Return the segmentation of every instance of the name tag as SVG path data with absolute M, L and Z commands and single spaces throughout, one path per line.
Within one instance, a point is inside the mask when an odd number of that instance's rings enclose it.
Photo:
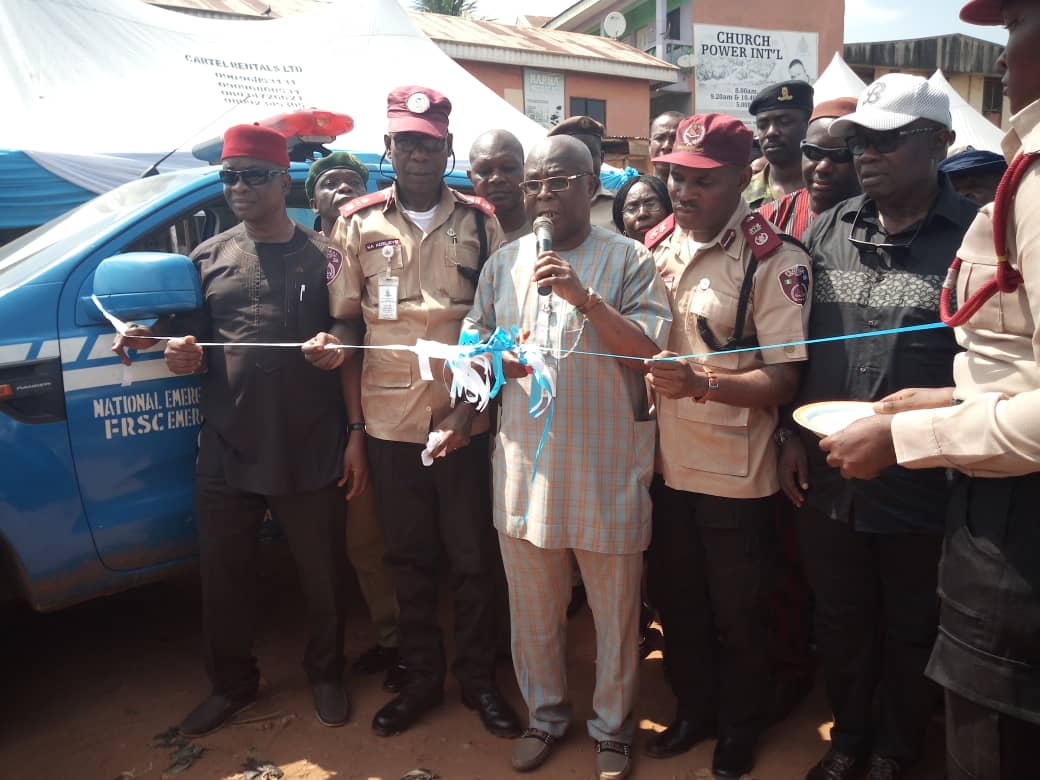
M 379 279 L 378 284 L 378 318 L 381 320 L 398 320 L 398 293 L 399 279 L 396 277 L 384 277 Z

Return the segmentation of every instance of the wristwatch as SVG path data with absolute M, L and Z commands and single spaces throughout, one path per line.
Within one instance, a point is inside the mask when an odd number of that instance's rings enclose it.
M 363 422 L 357 422 L 355 423 L 349 423 L 347 427 L 348 434 L 354 431 L 359 431 L 366 432 L 366 424 Z
M 782 447 L 786 441 L 796 436 L 796 432 L 792 429 L 781 426 L 774 431 L 773 437 L 775 442 L 778 447 Z
M 602 297 L 591 288 L 587 288 L 586 290 L 587 298 L 579 305 L 575 306 L 576 310 L 583 315 L 587 315 L 590 311 L 602 302 Z
M 702 365 L 700 366 L 706 378 L 706 389 L 704 393 L 698 396 L 690 396 L 697 403 L 704 403 L 708 400 L 712 393 L 719 389 L 719 384 L 715 373 L 708 366 Z

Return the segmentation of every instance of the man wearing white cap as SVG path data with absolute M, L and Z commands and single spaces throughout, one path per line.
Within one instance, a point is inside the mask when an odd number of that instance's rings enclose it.
M 794 436 L 782 431 L 781 484 L 799 510 L 797 523 L 806 571 L 816 596 L 816 633 L 827 691 L 835 718 L 829 753 L 807 773 L 807 780 L 839 780 L 860 776 L 869 765 L 869 779 L 900 778 L 903 768 L 916 759 L 939 692 L 923 675 L 938 624 L 936 584 L 948 488 L 947 473 L 940 469 L 913 471 L 893 466 L 871 480 L 847 480 L 828 464 L 812 433 Z M 945 273 L 978 207 L 956 193 L 938 167 L 954 139 L 948 97 L 923 78 L 890 73 L 872 84 L 860 95 L 855 112 L 834 120 L 829 132 L 848 146 L 864 193 L 820 215 L 802 237 L 812 253 L 814 285 L 809 339 L 817 339 L 938 322 L 940 293 Z M 843 399 L 871 402 L 905 387 L 940 387 L 949 384 L 956 345 L 951 329 L 942 328 L 812 344 L 798 403 Z M 880 701 L 879 716 L 874 717 L 874 697 Z
M 1040 165 L 1040 5 L 1034 0 L 970 0 L 959 12 L 963 22 L 1004 27 L 1008 31 L 1006 48 L 997 62 L 1012 115 L 1000 147 L 1011 167 L 996 202 L 982 208 L 966 236 L 944 292 L 957 294 L 957 311 L 944 311 L 944 321 L 956 327 L 958 342 L 966 348 L 954 362 L 955 387 L 929 391 L 910 389 L 875 406 L 877 413 L 824 440 L 831 460 L 850 476 L 868 477 L 894 461 L 913 469 L 945 465 L 960 472 L 950 502 L 940 578 L 942 604 L 940 630 L 926 673 L 946 690 L 947 780 L 994 780 L 1037 777 L 1035 754 L 1040 732 L 1040 526 L 1036 522 L 1040 491 L 1040 241 Z

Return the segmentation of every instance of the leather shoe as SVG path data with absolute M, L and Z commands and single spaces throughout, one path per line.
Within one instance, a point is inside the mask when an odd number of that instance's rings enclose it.
M 662 759 L 676 756 L 686 752 L 698 743 L 715 735 L 715 727 L 700 725 L 689 719 L 679 717 L 661 733 L 657 734 L 644 745 L 644 753 L 650 757 Z
M 252 706 L 256 698 L 255 694 L 246 697 L 232 698 L 217 694 L 213 694 L 205 700 L 187 715 L 179 726 L 180 733 L 187 737 L 200 737 L 215 731 L 231 720 L 235 715 Z
M 323 681 L 315 683 L 311 686 L 315 709 L 318 720 L 327 727 L 336 727 L 344 725 L 350 717 L 350 701 L 341 681 Z
M 751 738 L 721 737 L 717 742 L 713 754 L 712 771 L 716 776 L 730 778 L 738 778 L 745 774 L 750 773 L 754 765 L 754 754 L 755 740 Z
M 426 713 L 441 704 L 443 700 L 443 691 L 437 688 L 429 691 L 411 690 L 407 689 L 381 708 L 373 718 L 372 727 L 377 736 L 391 736 L 401 733 L 413 725 Z
M 595 742 L 595 763 L 597 780 L 623 780 L 630 774 L 632 765 L 631 754 L 631 746 L 627 743 L 607 740 Z
M 540 766 L 547 760 L 558 738 L 542 730 L 534 728 L 528 728 L 523 731 L 517 739 L 513 741 L 511 760 L 511 767 L 518 772 L 526 772 L 534 770 Z
M 361 654 L 351 667 L 353 672 L 364 675 L 373 674 L 390 669 L 399 662 L 399 650 L 395 647 L 386 647 L 379 645 L 373 645 Z
M 875 755 L 871 757 L 868 771 L 867 780 L 900 780 L 903 773 L 903 769 L 900 763 L 896 760 L 889 757 Z
M 383 689 L 392 693 L 397 693 L 403 690 L 407 685 L 409 681 L 409 676 L 408 669 L 402 663 L 398 662 L 387 668 L 384 677 L 382 684 Z
M 806 776 L 805 780 L 851 780 L 862 775 L 864 762 L 856 756 L 842 752 L 832 747 L 818 763 L 810 769 Z
M 477 711 L 484 726 L 488 732 L 499 737 L 511 738 L 519 736 L 522 731 L 517 715 L 509 704 L 496 689 L 492 688 L 479 692 L 463 692 L 462 701 L 466 707 Z

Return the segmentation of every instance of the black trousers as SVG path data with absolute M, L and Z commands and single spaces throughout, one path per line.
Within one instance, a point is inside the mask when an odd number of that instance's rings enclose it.
M 495 566 L 500 566 L 491 514 L 489 440 L 486 434 L 473 437 L 471 443 L 426 467 L 420 462 L 421 445 L 369 438 L 368 448 L 385 542 L 385 559 L 394 577 L 399 607 L 400 653 L 416 688 L 442 688 L 446 675 L 446 659 L 438 613 L 438 563 L 444 557 L 449 565 L 454 610 L 455 656 L 452 670 L 464 689 L 478 691 L 492 687 L 495 644 Z
M 946 711 L 947 780 L 1024 780 L 1037 776 L 1035 750 L 1040 741 L 1040 725 L 1017 719 L 964 698 L 946 689 Z
M 768 588 L 770 592 L 768 609 L 769 629 L 768 642 L 775 676 L 789 680 L 813 679 L 816 663 L 811 648 L 812 594 L 804 569 L 794 515 L 796 510 L 785 495 L 778 494 L 773 497 L 773 520 L 777 546 L 772 578 Z
M 816 638 L 827 691 L 835 720 L 831 733 L 832 747 L 858 757 L 870 752 L 904 761 L 913 761 L 918 756 L 925 728 L 938 701 L 938 688 L 923 675 L 937 631 L 938 618 L 937 575 L 942 539 L 940 535 L 864 533 L 806 506 L 798 512 L 798 531 L 806 571 L 815 595 Z M 876 722 L 872 714 L 875 695 L 879 697 L 880 715 Z
M 658 475 L 652 484 L 653 532 L 649 558 L 650 595 L 658 609 L 664 633 L 664 655 L 666 675 L 677 698 L 679 715 L 701 724 L 717 724 L 720 736 L 753 737 L 764 727 L 772 697 L 766 629 L 767 586 L 773 554 L 772 499 L 730 499 L 670 489 Z
M 283 528 L 296 564 L 307 606 L 308 638 L 303 663 L 310 682 L 342 679 L 344 638 L 343 575 L 345 564 L 345 519 L 343 491 L 334 484 L 312 492 L 280 496 L 267 496 L 243 492 L 228 485 L 222 476 L 196 474 L 195 504 L 199 538 L 206 667 L 214 693 L 235 697 L 254 695 L 259 683 L 259 672 L 252 651 L 257 612 L 255 571 L 260 528 L 268 508 Z

